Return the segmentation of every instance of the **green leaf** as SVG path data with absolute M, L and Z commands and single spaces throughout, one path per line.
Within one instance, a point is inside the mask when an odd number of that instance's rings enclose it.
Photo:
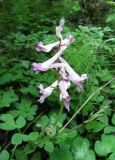
M 8 154 L 7 150 L 2 150 L 0 153 L 0 160 L 9 160 L 9 152 Z
M 13 129 L 19 128 L 19 129 L 23 127 L 26 123 L 25 119 L 21 116 L 17 118 L 16 123 L 14 120 L 13 116 L 9 114 L 3 114 L 0 116 L 0 120 L 4 121 L 4 123 L 0 123 L 0 128 L 6 130 L 15 130 Z
M 50 160 L 73 160 L 73 157 L 71 152 L 70 151 L 70 147 L 68 145 L 64 146 L 66 145 L 61 145 L 60 145 L 58 150 L 58 148 L 53 151 L 55 152 L 50 153 Z
M 12 144 L 17 145 L 21 144 L 22 142 L 22 135 L 19 133 L 17 133 L 13 135 L 11 139 Z
M 4 121 L 4 123 L 0 123 L 0 128 L 6 130 L 14 130 L 16 127 L 15 122 L 12 115 L 8 114 L 3 114 L 0 116 L 0 120 Z
M 108 134 L 109 133 L 115 133 L 115 127 L 113 126 L 108 126 L 104 128 L 104 133 Z
M 72 150 L 74 157 L 75 160 L 84 160 L 86 157 L 86 155 L 89 149 L 89 143 L 88 139 L 83 138 L 79 137 L 75 139 L 73 143 L 73 147 Z
M 0 102 L 0 107 L 9 107 L 11 103 L 16 102 L 18 100 L 18 96 L 15 94 L 13 89 L 9 89 L 8 91 L 2 93 L 4 94 L 1 95 Z
M 85 158 L 84 156 L 85 160 L 96 160 L 94 151 L 90 150 L 89 149 L 85 156 Z
M 102 137 L 102 141 L 96 141 L 95 145 L 95 149 L 96 153 L 100 156 L 106 156 L 110 153 L 111 153 L 115 151 L 115 139 L 113 135 L 103 135 Z
M 49 141 L 45 143 L 44 148 L 46 151 L 50 153 L 54 151 L 54 144 L 50 141 Z
M 36 115 L 37 107 L 37 105 L 31 105 L 31 103 L 30 99 L 25 98 L 23 99 L 22 100 L 20 104 L 17 104 L 16 109 L 17 107 L 17 110 L 13 110 L 8 113 L 12 114 L 15 118 L 17 116 L 21 116 L 25 118 L 30 121 L 31 119 L 32 121 L 34 119 L 34 115 Z
M 91 130 L 94 132 L 98 132 L 103 129 L 106 125 L 107 124 L 104 124 L 95 120 L 94 121 L 87 123 L 85 127 L 86 129 Z M 101 119 L 101 121 L 102 121 L 102 120 Z
M 37 153 L 34 153 L 31 159 L 32 160 L 41 160 L 41 156 L 40 152 L 35 152 Z
M 19 127 L 19 129 L 25 126 L 26 122 L 27 121 L 23 118 L 25 117 L 19 116 L 16 121 L 16 125 L 18 129 Z
M 30 141 L 36 141 L 38 137 L 38 132 L 31 132 L 28 137 Z
M 115 160 L 115 153 L 114 153 L 110 155 L 107 160 Z
M 102 115 L 97 118 L 97 119 L 104 124 L 108 125 L 108 116 L 104 114 Z
M 112 124 L 115 125 L 115 112 L 112 117 Z
M 49 118 L 45 115 L 41 116 L 40 120 L 40 124 L 45 127 L 46 126 L 47 126 L 49 122 Z

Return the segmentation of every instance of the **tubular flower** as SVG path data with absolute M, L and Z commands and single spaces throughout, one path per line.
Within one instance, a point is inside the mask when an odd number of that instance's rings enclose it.
M 62 46 L 61 48 L 53 57 L 46 61 L 42 63 L 34 63 L 32 64 L 33 68 L 34 71 L 35 69 L 36 73 L 38 73 L 42 71 L 47 71 L 50 67 L 60 56 L 67 47 L 66 46 Z
M 64 103 L 64 104 L 67 110 L 69 111 L 70 109 L 69 110 L 70 104 L 70 97 L 67 91 L 68 87 L 70 86 L 70 82 L 69 82 L 62 80 L 61 80 L 58 85 L 60 89 L 61 93 L 60 94 L 60 101 L 62 101 L 63 99 Z
M 79 93 L 80 92 L 84 91 L 83 90 L 82 84 L 85 80 L 89 79 L 88 78 L 87 74 L 83 74 L 80 76 L 76 73 L 68 63 L 61 57 L 59 57 L 59 59 L 61 63 L 65 63 L 66 64 L 65 68 L 67 72 L 69 75 L 69 79 L 77 85 Z
M 55 88 L 56 88 L 58 84 L 58 80 L 55 81 L 55 82 L 48 87 L 46 88 L 42 87 L 44 86 L 40 84 L 38 87 L 39 87 L 40 91 L 40 92 L 42 95 L 38 101 L 38 102 L 43 103 L 44 102 L 46 97 L 50 96 Z
M 61 41 L 61 45 L 63 46 L 64 45 L 68 46 L 69 45 L 75 41 L 74 36 L 70 34 L 70 35 L 65 38 L 65 39 Z
M 60 40 L 64 39 L 62 37 L 61 31 L 62 32 L 64 26 L 65 20 L 62 18 L 60 21 L 59 26 L 56 27 L 56 35 Z
M 45 45 L 41 42 L 40 42 L 37 44 L 36 51 L 41 52 L 47 52 L 45 53 L 49 52 L 55 47 L 59 45 L 59 42 L 55 42 L 47 45 Z
M 37 52 L 46 52 L 46 53 L 50 52 L 53 48 L 58 46 L 60 44 L 59 40 L 58 42 L 50 43 L 52 44 L 45 45 L 41 42 L 38 43 L 36 49 Z M 73 35 L 69 35 L 68 37 L 61 41 L 61 46 L 67 45 L 65 46 L 67 46 L 71 44 L 73 41 L 74 43 L 74 36 Z
M 59 73 L 60 75 L 63 79 L 64 80 L 68 82 L 69 81 L 69 77 L 65 69 L 65 65 L 66 66 L 64 63 L 60 63 L 60 64 L 64 64 L 63 65 L 60 70 Z

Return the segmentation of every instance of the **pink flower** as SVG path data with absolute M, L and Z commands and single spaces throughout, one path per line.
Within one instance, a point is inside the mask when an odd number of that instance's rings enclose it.
M 60 56 L 67 47 L 66 46 L 62 46 L 61 48 L 53 57 L 46 61 L 42 63 L 35 63 L 31 64 L 33 65 L 33 70 L 34 70 L 38 73 L 42 71 L 47 71 L 50 67 Z
M 61 40 L 61 44 L 62 46 L 65 45 L 67 46 L 74 42 L 75 40 L 74 36 L 70 34 L 70 35 L 66 37 L 62 42 Z
M 38 102 L 43 103 L 44 102 L 46 97 L 50 96 L 55 88 L 57 87 L 58 83 L 57 79 L 55 82 L 48 87 L 46 88 L 42 87 L 44 86 L 40 84 L 38 87 L 39 87 L 40 91 L 40 92 L 42 95 L 38 101 Z
M 47 45 L 45 45 L 41 42 L 40 42 L 37 44 L 36 51 L 41 52 L 49 52 L 55 47 L 59 45 L 59 42 L 55 42 Z
M 80 76 L 76 73 L 68 63 L 61 57 L 59 57 L 59 59 L 61 63 L 65 63 L 66 64 L 65 68 L 67 72 L 69 75 L 69 79 L 77 85 L 78 89 L 79 92 L 83 91 L 82 83 L 86 80 L 88 79 L 88 78 L 87 74 L 83 74 Z
M 68 87 L 70 86 L 70 82 L 67 82 L 63 80 L 61 80 L 58 85 L 60 89 L 61 93 L 60 94 L 60 101 L 62 101 L 63 99 L 64 103 L 64 104 L 67 110 L 69 111 L 70 109 L 69 110 L 70 102 L 70 97 L 67 91 Z

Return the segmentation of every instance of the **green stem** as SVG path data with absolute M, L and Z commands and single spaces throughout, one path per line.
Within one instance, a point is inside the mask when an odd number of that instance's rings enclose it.
M 26 128 L 24 129 L 23 133 L 27 132 L 26 131 L 30 126 L 31 125 L 44 113 L 42 111 L 34 120 L 30 122 Z
M 105 106 L 105 107 L 94 114 L 90 117 L 88 118 L 90 119 L 88 119 L 81 124 L 78 125 L 72 128 L 67 131 L 56 134 L 58 135 L 56 136 L 60 135 L 67 134 L 67 133 L 73 131 L 71 130 L 75 130 L 90 122 L 94 120 L 98 117 L 99 117 L 101 113 L 105 111 L 106 108 L 108 108 L 108 106 Z
M 56 125 L 60 118 L 63 111 L 64 106 L 63 102 L 61 102 L 60 109 L 55 122 L 54 125 Z
M 14 154 L 17 147 L 17 145 L 15 145 L 12 152 L 11 156 L 11 160 L 13 159 Z
M 70 119 L 59 131 L 59 133 L 63 131 L 65 128 L 76 116 L 83 108 L 96 93 L 97 93 L 109 84 L 114 80 L 115 80 L 115 78 L 114 78 L 108 82 L 104 85 L 91 94 L 90 96 L 83 104 L 74 114 Z

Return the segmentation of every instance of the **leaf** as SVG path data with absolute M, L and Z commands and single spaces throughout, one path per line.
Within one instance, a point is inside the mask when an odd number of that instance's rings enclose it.
M 9 107 L 11 103 L 16 102 L 18 100 L 18 96 L 15 94 L 13 89 L 11 89 L 5 92 L 3 92 L 3 94 L 1 96 L 0 103 L 0 107 Z
M 23 99 L 22 100 L 20 104 L 17 104 L 16 109 L 17 107 L 17 110 L 13 110 L 8 113 L 12 114 L 15 118 L 17 116 L 21 116 L 25 118 L 30 121 L 31 119 L 32 121 L 34 119 L 34 115 L 36 115 L 37 107 L 37 105 L 31 105 L 31 103 L 30 99 L 25 98 Z
M 0 116 L 0 120 L 4 121 L 4 123 L 0 123 L 0 128 L 6 130 L 14 130 L 16 127 L 15 122 L 12 115 L 8 114 L 3 114 Z
M 115 133 L 115 127 L 113 126 L 108 126 L 104 128 L 104 133 L 108 134 L 109 133 Z
M 50 153 L 54 151 L 54 144 L 50 141 L 49 141 L 45 143 L 44 148 L 46 151 Z
M 37 153 L 34 153 L 31 159 L 32 160 L 41 160 L 41 156 L 40 152 L 35 152 Z
M 0 153 L 0 160 L 9 160 L 9 152 L 8 154 L 7 150 L 2 150 Z
M 25 117 L 19 116 L 16 121 L 16 125 L 18 129 L 19 127 L 19 129 L 25 126 L 26 122 L 27 121 L 23 118 Z
M 13 116 L 9 114 L 3 114 L 0 116 L 0 120 L 4 121 L 4 123 L 0 123 L 0 128 L 6 130 L 13 130 L 17 128 L 22 128 L 26 123 L 25 119 L 22 117 L 21 116 L 17 118 L 16 123 L 14 120 Z
M 64 146 L 66 145 L 60 145 L 58 150 L 58 148 L 54 150 L 55 151 L 49 154 L 50 156 L 50 160 L 73 160 L 73 157 L 71 152 L 70 151 L 70 147 L 68 145 Z
M 31 132 L 28 137 L 30 141 L 36 141 L 38 137 L 38 132 Z
M 94 121 L 87 123 L 85 127 L 86 129 L 91 130 L 94 132 L 98 132 L 103 129 L 106 125 L 102 123 L 95 120 Z
M 110 155 L 107 160 L 115 160 L 115 153 L 114 153 Z
M 49 121 L 49 120 L 48 116 L 44 115 L 40 117 L 40 121 L 38 122 L 42 125 L 40 126 L 44 126 L 44 127 L 48 125 Z
M 108 125 L 108 115 L 107 117 L 104 113 L 103 115 L 99 116 L 97 119 L 104 124 Z
M 103 135 L 102 137 L 102 141 L 96 141 L 95 145 L 95 149 L 96 153 L 100 156 L 106 156 L 110 153 L 111 153 L 115 151 L 115 139 L 113 135 Z
M 12 144 L 17 145 L 21 144 L 22 142 L 22 137 L 20 133 L 17 133 L 13 135 L 11 139 Z
M 83 138 L 79 137 L 75 139 L 73 143 L 73 147 L 72 150 L 74 157 L 75 160 L 84 160 L 86 157 L 86 155 L 89 149 L 89 143 L 88 139 Z
M 112 124 L 115 125 L 115 112 L 112 117 Z
M 90 150 L 89 149 L 85 156 L 85 160 L 96 160 L 94 151 Z

